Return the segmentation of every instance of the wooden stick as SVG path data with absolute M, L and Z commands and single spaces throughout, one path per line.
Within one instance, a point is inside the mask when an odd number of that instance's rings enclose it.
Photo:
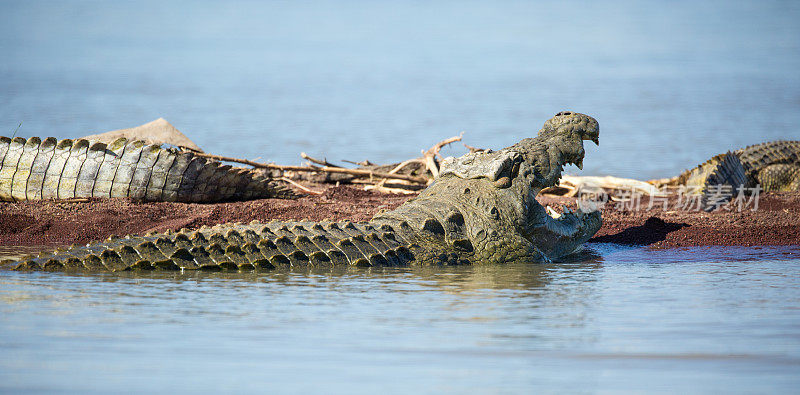
M 85 198 L 77 197 L 75 198 L 54 199 L 53 200 L 54 202 L 59 203 L 83 203 L 90 202 L 92 198 Z
M 399 185 L 403 187 L 420 187 L 426 184 L 404 180 L 381 179 L 378 183 L 382 182 L 386 183 L 390 183 L 394 185 Z M 365 178 L 356 178 L 350 181 L 351 184 L 357 184 L 376 185 L 377 183 L 373 181 L 369 181 L 369 179 Z
M 338 166 L 330 163 L 325 159 L 321 160 L 311 157 L 304 152 L 301 152 L 301 157 L 313 163 L 323 166 L 334 167 L 341 168 L 341 166 Z
M 395 174 L 400 170 L 406 166 L 412 163 L 417 163 L 422 161 L 418 158 L 414 158 L 405 161 L 397 165 L 395 168 L 388 172 L 388 174 Z
M 367 185 L 363 188 L 368 191 L 371 190 L 377 191 L 383 193 L 401 194 L 410 195 L 414 195 L 419 193 L 419 191 L 412 191 L 404 189 L 398 188 L 393 188 L 387 187 L 380 185 Z
M 304 168 L 295 166 L 292 170 L 297 171 L 311 171 L 349 174 L 369 177 L 407 180 L 423 184 L 427 183 L 427 179 L 421 177 L 417 177 L 400 174 L 389 174 L 380 172 L 376 172 L 369 170 L 325 167 L 319 168 Z M 281 166 L 285 168 L 289 166 Z
M 288 183 L 296 187 L 301 190 L 310 194 L 319 195 L 323 194 L 323 192 L 313 190 L 302 185 L 286 177 L 279 177 L 281 178 L 277 178 L 277 179 Z
M 452 143 L 457 141 L 461 141 L 463 136 L 463 132 L 458 136 L 454 136 L 439 142 L 423 153 L 424 161 L 428 170 L 430 171 L 434 179 L 438 177 L 439 173 L 439 167 L 436 161 L 436 156 L 440 156 L 439 151 L 445 146 Z
M 433 179 L 438 178 L 439 174 L 438 164 L 436 163 L 434 155 L 429 155 L 427 152 L 424 157 L 425 159 L 426 168 L 430 171 L 431 174 Z
M 577 176 L 563 175 L 558 186 L 574 189 L 575 193 L 585 188 L 589 188 L 600 189 L 612 192 L 620 190 L 634 192 L 649 196 L 664 196 L 663 192 L 654 186 L 646 182 L 638 180 L 608 176 L 601 177 L 593 176 Z
M 325 167 L 309 166 L 296 166 L 280 165 L 261 163 L 243 159 L 222 156 L 202 153 L 204 154 L 194 154 L 197 156 L 204 157 L 216 160 L 246 164 L 258 168 L 274 169 L 279 170 L 305 172 L 319 172 L 340 173 L 368 177 L 396 179 L 406 180 L 422 184 L 426 184 L 428 180 L 424 178 L 411 176 L 400 174 L 390 174 L 368 170 L 343 168 L 324 166 Z
M 467 145 L 466 143 L 462 143 L 466 149 L 467 148 L 470 152 L 471 153 L 487 151 L 485 150 L 487 149 L 479 148 Z
M 458 141 L 461 141 L 463 137 L 463 132 L 458 136 L 454 136 L 439 142 L 430 148 L 426 153 L 426 154 L 430 153 L 436 156 L 440 156 L 439 151 L 445 146 Z
M 368 160 L 366 160 L 359 162 L 357 162 L 344 159 L 346 160 L 341 160 L 344 162 L 349 163 L 360 166 L 368 166 L 375 165 Z
M 404 167 L 412 163 L 422 162 L 421 158 L 412 158 L 414 159 L 409 159 L 399 164 L 394 168 L 386 174 L 395 174 Z M 376 184 L 370 180 L 368 185 L 372 185 L 378 188 L 384 187 L 385 183 L 390 179 L 384 178 Z M 406 180 L 395 180 L 394 183 L 402 184 L 407 185 L 413 185 Z M 368 190 L 367 187 L 365 187 L 365 190 Z M 391 188 L 394 189 L 401 189 L 399 188 Z
M 246 164 L 258 168 L 263 168 L 285 170 L 293 170 L 284 168 L 286 167 L 299 167 L 297 166 L 282 166 L 251 161 L 246 159 L 242 159 L 211 154 L 203 153 L 196 153 L 195 156 L 207 158 L 212 159 L 219 161 L 223 161 L 239 163 Z

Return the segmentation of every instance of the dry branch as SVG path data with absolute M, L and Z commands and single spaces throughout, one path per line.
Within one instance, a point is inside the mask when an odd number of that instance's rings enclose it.
M 486 151 L 486 149 L 474 147 L 466 144 L 467 143 L 462 143 L 464 146 L 466 148 L 471 152 L 469 153 L 482 152 Z
M 300 172 L 317 172 L 340 173 L 375 178 L 384 178 L 405 180 L 423 184 L 427 183 L 427 179 L 423 178 L 400 174 L 392 174 L 370 171 L 372 170 L 353 169 L 325 166 L 321 167 L 313 166 L 292 166 L 261 163 L 243 159 L 222 156 L 202 153 L 197 153 L 196 156 L 222 161 L 246 164 L 258 168 L 295 171 Z
M 239 163 L 251 166 L 255 168 L 283 171 L 318 173 L 333 173 L 344 174 L 357 177 L 347 181 L 360 184 L 368 184 L 365 189 L 391 193 L 417 193 L 412 191 L 429 184 L 439 175 L 439 164 L 437 157 L 441 158 L 440 152 L 442 148 L 457 141 L 462 141 L 463 132 L 459 135 L 442 140 L 423 152 L 423 157 L 409 159 L 398 164 L 392 168 L 388 172 L 384 172 L 388 166 L 380 166 L 381 171 L 377 171 L 366 168 L 354 169 L 346 168 L 332 164 L 325 159 L 318 159 L 310 156 L 304 152 L 300 154 L 302 158 L 308 160 L 310 164 L 303 166 L 293 166 L 264 163 L 251 160 L 202 153 L 198 153 L 194 155 L 219 161 Z M 425 166 L 431 175 L 416 176 L 409 174 L 400 174 L 401 170 L 413 164 L 419 164 Z M 287 182 L 308 193 L 315 194 L 321 193 L 303 186 L 286 177 L 276 179 Z M 357 164 L 363 166 L 375 166 L 370 162 L 366 160 Z M 393 180 L 392 186 L 387 186 L 387 180 Z M 350 163 L 354 162 L 344 161 Z
M 339 166 L 329 163 L 326 159 L 322 159 L 322 160 L 311 157 L 304 152 L 301 152 L 300 156 L 304 159 L 308 160 L 309 161 L 318 165 L 330 167 L 342 168 Z
M 279 177 L 281 178 L 277 178 L 277 180 L 283 181 L 288 183 L 307 193 L 316 195 L 320 195 L 324 193 L 322 192 L 310 189 L 286 177 Z
M 458 141 L 461 141 L 463 137 L 463 132 L 458 136 L 454 136 L 439 142 L 426 151 L 426 154 L 431 154 L 435 156 L 440 156 L 439 153 L 441 149 L 445 146 Z
M 418 191 L 399 188 L 386 187 L 381 184 L 376 185 L 365 185 L 364 190 L 370 191 L 375 191 L 383 193 L 403 194 L 408 195 L 417 194 Z
M 349 163 L 360 166 L 371 166 L 376 165 L 367 160 L 366 159 L 360 162 L 357 162 L 344 159 L 346 160 L 341 160 L 344 162 Z
M 439 174 L 438 164 L 436 162 L 434 157 L 426 154 L 424 158 L 426 167 L 428 170 L 432 175 L 432 179 L 438 178 Z
M 420 163 L 422 162 L 420 158 L 414 158 L 405 161 L 399 164 L 394 168 L 390 171 L 389 170 L 388 174 L 395 174 L 401 170 L 401 169 L 410 164 L 415 163 Z
M 90 202 L 92 198 L 75 197 L 77 198 L 52 199 L 54 202 L 59 203 L 83 203 Z
M 454 136 L 439 142 L 427 150 L 423 152 L 423 159 L 425 164 L 427 168 L 432 174 L 432 179 L 438 178 L 439 173 L 439 168 L 438 164 L 436 160 L 436 156 L 441 156 L 439 153 L 441 149 L 445 146 L 457 141 L 461 141 L 463 136 L 463 132 L 458 136 Z
M 660 190 L 654 186 L 646 182 L 633 179 L 623 178 L 608 176 L 601 177 L 593 176 L 576 176 L 564 175 L 557 186 L 546 188 L 539 192 L 544 195 L 552 195 L 572 197 L 582 193 L 592 193 L 603 192 L 613 199 L 619 197 L 625 193 L 635 193 L 647 196 L 665 196 L 664 191 Z

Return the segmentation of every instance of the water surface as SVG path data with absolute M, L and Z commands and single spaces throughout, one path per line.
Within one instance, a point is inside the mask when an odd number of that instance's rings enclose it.
M 358 269 L 240 274 L 123 274 L 91 275 L 0 271 L 0 389 L 11 392 L 31 390 L 78 392 L 309 391 L 360 392 L 530 392 L 533 388 L 549 391 L 790 392 L 800 388 L 800 272 L 798 248 L 697 248 L 662 251 L 594 243 L 586 254 L 564 263 L 362 270 Z

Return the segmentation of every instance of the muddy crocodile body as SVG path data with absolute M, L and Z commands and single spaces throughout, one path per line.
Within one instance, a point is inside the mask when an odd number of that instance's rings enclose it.
M 0 137 L 0 200 L 11 201 L 50 199 L 129 197 L 137 200 L 152 201 L 211 202 L 273 197 L 295 197 L 291 190 L 248 169 L 235 168 L 198 156 L 193 153 L 120 138 L 109 144 L 81 139 L 74 140 L 67 139 L 59 141 L 51 137 L 42 140 L 36 136 L 29 139 Z
M 718 155 L 670 180 L 667 185 L 679 186 L 684 185 L 708 192 L 711 187 L 722 185 L 729 185 L 734 192 L 741 187 L 752 188 L 759 187 L 761 191 L 800 191 L 800 141 L 774 141 L 750 146 L 731 152 Z
M 599 230 L 602 219 L 598 211 L 572 213 L 567 210 L 562 214 L 552 217 L 535 199 L 540 189 L 557 184 L 565 164 L 583 165 L 583 140 L 598 142 L 599 128 L 597 121 L 587 115 L 570 112 L 562 112 L 546 122 L 538 135 L 496 152 L 480 152 L 444 160 L 439 178 L 419 195 L 392 211 L 385 212 L 364 223 L 342 222 L 275 221 L 266 223 L 226 224 L 176 232 L 111 238 L 105 241 L 43 254 L 13 263 L 11 267 L 22 270 L 82 270 L 115 271 L 136 269 L 195 270 L 266 270 L 282 267 L 345 265 L 364 266 L 493 263 L 517 261 L 546 261 L 570 254 Z

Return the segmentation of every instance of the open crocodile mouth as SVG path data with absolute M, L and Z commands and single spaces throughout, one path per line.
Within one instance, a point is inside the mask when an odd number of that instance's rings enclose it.
M 599 225 L 600 211 L 602 206 L 599 202 L 589 199 L 583 199 L 579 196 L 577 200 L 577 210 L 573 211 L 568 205 L 561 205 L 560 212 L 548 204 L 544 208 L 549 217 L 563 224 L 570 224 L 574 226 L 566 227 L 557 226 L 555 230 L 560 230 L 562 234 L 566 235 L 573 234 L 580 229 L 590 229 Z M 579 150 L 571 155 L 567 153 L 563 153 L 565 156 L 561 158 L 558 171 L 558 175 L 544 184 L 542 189 L 549 187 L 558 186 L 562 177 L 562 172 L 565 165 L 575 165 L 579 170 L 583 170 L 583 161 L 586 154 L 581 140 L 581 145 Z M 596 129 L 593 136 L 582 139 L 594 142 L 599 147 L 599 141 Z M 540 204 L 536 200 L 535 204 Z

